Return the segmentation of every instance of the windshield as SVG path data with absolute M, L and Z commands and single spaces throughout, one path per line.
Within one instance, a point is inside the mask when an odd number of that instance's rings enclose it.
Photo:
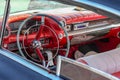
M 5 0 L 1 0 L 0 5 L 0 15 L 3 15 L 5 6 Z
M 30 5 L 29 3 L 29 8 L 27 9 L 36 9 L 47 10 L 59 8 L 63 8 L 70 7 L 69 5 L 64 4 L 53 1 L 49 0 L 31 0 Z
M 31 10 L 50 10 L 59 8 L 63 8 L 72 7 L 72 6 L 64 4 L 49 0 L 11 0 L 11 8 L 10 13 L 14 13 L 19 12 Z M 5 0 L 2 0 L 0 4 L 0 15 L 3 15 L 4 11 L 2 10 L 4 10 Z

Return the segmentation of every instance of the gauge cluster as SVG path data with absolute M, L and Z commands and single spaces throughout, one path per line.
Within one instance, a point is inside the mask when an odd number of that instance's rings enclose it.
M 11 31 L 17 31 L 19 27 L 23 21 L 17 21 L 19 22 L 14 22 L 9 24 L 9 25 L 11 29 Z M 26 25 L 22 26 L 25 28 L 26 28 Z
M 28 21 L 27 23 L 23 25 L 23 27 L 22 27 L 22 33 L 25 32 L 25 30 L 27 30 L 28 28 L 32 27 L 30 30 L 29 33 L 37 32 L 38 31 L 38 28 L 39 27 L 38 24 L 40 24 L 40 22 L 35 20 L 30 20 L 30 21 Z M 17 22 L 14 22 L 9 24 L 11 30 L 11 34 L 17 34 L 19 27 L 22 24 L 23 21 L 17 21 Z M 32 26 L 33 26 L 33 27 Z

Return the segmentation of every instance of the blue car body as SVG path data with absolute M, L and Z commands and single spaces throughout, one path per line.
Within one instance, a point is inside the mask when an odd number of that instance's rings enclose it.
M 48 72 L 50 71 L 44 70 L 44 69 L 33 64 L 27 60 L 6 50 L 4 49 L 0 49 L 0 58 L 1 56 L 0 61 L 0 80 L 62 80 L 62 78 L 61 78 L 55 74 L 51 73 Z M 55 0 L 53 1 L 57 1 L 67 4 L 74 5 L 86 8 L 87 9 L 91 10 L 100 14 L 108 16 L 116 19 L 116 20 L 120 19 L 120 0 Z

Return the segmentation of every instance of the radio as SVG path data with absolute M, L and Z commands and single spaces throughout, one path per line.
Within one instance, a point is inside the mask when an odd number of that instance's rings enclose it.
M 78 23 L 73 25 L 73 30 L 77 30 L 87 28 L 89 23 L 87 22 L 85 23 Z

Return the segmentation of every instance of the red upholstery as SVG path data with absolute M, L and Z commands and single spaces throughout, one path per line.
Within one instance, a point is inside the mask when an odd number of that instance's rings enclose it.
M 30 14 L 23 14 L 25 15 L 22 14 L 20 15 L 14 16 L 10 16 L 8 20 L 8 23 L 10 23 L 18 21 L 23 20 L 29 17 L 30 16 L 32 15 Z
M 112 75 L 118 78 L 120 78 L 120 72 L 115 72 L 117 73 L 113 73 Z
M 98 69 L 113 75 L 114 76 L 120 78 L 120 62 L 119 64 L 120 60 L 120 48 L 119 48 L 109 51 L 103 53 L 90 56 L 81 58 L 80 57 L 77 61 L 81 62 L 90 66 Z
M 90 11 L 79 11 L 81 12 L 77 12 L 66 14 L 60 14 L 59 16 L 63 17 L 66 21 L 67 24 L 70 24 L 80 22 L 89 21 L 101 19 L 107 18 L 106 17 L 95 13 Z

